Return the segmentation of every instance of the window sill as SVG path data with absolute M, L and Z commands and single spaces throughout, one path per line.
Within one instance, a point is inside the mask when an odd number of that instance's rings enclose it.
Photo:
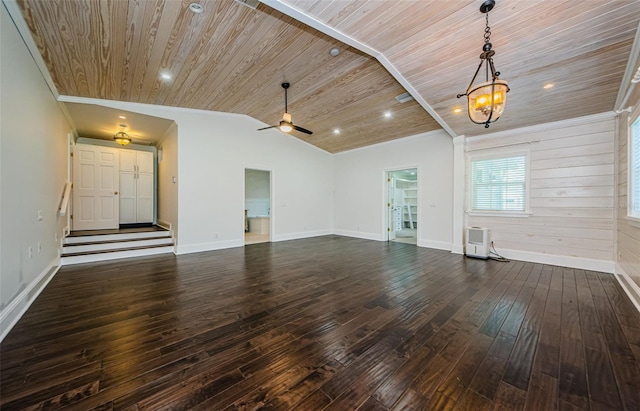
M 527 218 L 534 214 L 530 212 L 518 212 L 496 211 L 465 211 L 468 216 L 498 217 L 521 218 Z

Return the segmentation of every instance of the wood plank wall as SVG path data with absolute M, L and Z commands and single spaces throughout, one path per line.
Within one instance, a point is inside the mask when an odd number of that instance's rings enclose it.
M 467 139 L 467 158 L 477 153 L 490 154 L 498 149 L 504 151 L 515 151 L 530 150 L 530 204 L 532 214 L 529 218 L 466 216 L 466 226 L 480 226 L 489 228 L 497 251 L 510 250 L 611 261 L 614 256 L 614 182 L 615 125 L 613 116 L 609 119 L 598 116 L 579 124 L 574 122 L 552 128 L 542 127 L 536 131 L 514 131 L 510 133 L 498 133 L 494 136 Z M 510 145 L 521 142 L 525 144 Z
M 617 235 L 617 241 L 618 263 L 625 273 L 634 280 L 636 284 L 640 286 L 640 223 L 627 219 L 628 199 L 628 153 L 629 113 L 623 113 L 618 120 L 618 182 L 617 186 L 618 206 Z M 636 107 L 640 104 L 638 100 Z

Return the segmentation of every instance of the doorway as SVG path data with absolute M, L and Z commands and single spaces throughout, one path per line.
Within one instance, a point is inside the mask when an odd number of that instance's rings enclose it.
M 387 223 L 388 241 L 393 241 L 417 245 L 418 209 L 418 172 L 417 168 L 409 168 L 407 169 L 387 171 Z
M 244 217 L 245 245 L 268 242 L 271 242 L 271 171 L 252 169 L 245 168 L 245 190 Z

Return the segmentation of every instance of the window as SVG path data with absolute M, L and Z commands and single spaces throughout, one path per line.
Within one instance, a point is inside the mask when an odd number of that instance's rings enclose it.
M 629 193 L 628 216 L 636 218 L 640 218 L 640 117 L 639 115 L 631 125 L 629 143 L 629 178 L 628 185 Z
M 508 157 L 493 158 L 471 159 L 470 170 L 470 212 L 500 212 L 525 214 L 528 210 L 527 187 L 528 154 L 521 154 Z

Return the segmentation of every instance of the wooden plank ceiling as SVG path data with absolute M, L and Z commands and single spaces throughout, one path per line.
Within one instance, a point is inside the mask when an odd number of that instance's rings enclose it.
M 230 0 L 198 0 L 205 12 L 197 15 L 188 11 L 189 0 L 131 0 L 127 1 L 85 0 L 19 0 L 20 8 L 60 95 L 64 95 L 184 107 L 247 114 L 269 125 L 278 123 L 284 110 L 282 81 L 290 82 L 289 107 L 294 123 L 314 131 L 312 136 L 293 132 L 296 137 L 333 153 L 441 128 L 417 102 L 399 103 L 394 98 L 406 91 L 378 61 L 261 3 L 255 11 Z M 567 0 L 500 0 L 489 16 L 496 66 L 511 87 L 504 116 L 487 130 L 468 121 L 465 101 L 456 99 L 456 94 L 464 92 L 478 63 L 483 41 L 484 17 L 478 10 L 480 1 L 394 0 L 285 0 L 281 2 L 382 53 L 457 135 L 475 135 L 613 110 L 640 17 L 640 0 Z M 342 52 L 335 58 L 328 53 L 334 46 Z M 173 80 L 161 81 L 160 74 L 169 72 Z M 546 91 L 542 86 L 550 81 L 556 86 Z M 463 108 L 462 114 L 452 112 L 457 105 Z M 383 116 L 385 110 L 393 113 L 390 119 Z

